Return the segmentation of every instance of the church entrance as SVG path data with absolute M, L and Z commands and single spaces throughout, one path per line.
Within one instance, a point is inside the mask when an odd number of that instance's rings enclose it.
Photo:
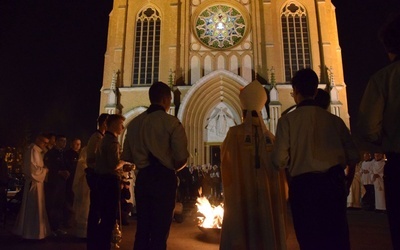
M 210 163 L 212 166 L 217 165 L 219 168 L 220 166 L 221 161 L 220 158 L 220 145 L 214 145 L 210 146 Z

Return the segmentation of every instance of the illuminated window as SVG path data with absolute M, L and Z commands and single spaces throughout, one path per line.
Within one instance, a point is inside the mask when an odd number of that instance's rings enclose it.
M 230 6 L 222 5 L 215 5 L 207 8 L 201 12 L 197 18 L 195 26 L 195 32 L 199 40 L 206 46 L 210 48 L 222 49 L 229 48 L 239 43 L 244 36 L 246 30 L 245 20 L 240 12 L 236 9 Z
M 158 80 L 159 76 L 160 45 L 160 41 L 161 19 L 158 11 L 152 8 L 147 8 L 138 14 L 136 22 L 136 35 L 134 47 L 135 55 L 134 53 L 133 74 L 133 85 L 149 85 Z
M 293 2 L 290 2 L 283 8 L 281 17 L 282 25 L 283 42 L 284 54 L 285 76 L 286 81 L 289 82 L 294 74 L 296 72 L 300 69 L 311 67 L 310 50 L 309 37 L 308 24 L 306 12 L 303 7 L 300 6 Z

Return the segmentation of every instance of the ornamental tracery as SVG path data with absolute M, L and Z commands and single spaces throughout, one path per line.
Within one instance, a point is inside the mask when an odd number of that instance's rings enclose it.
M 221 49 L 229 48 L 238 44 L 244 36 L 246 31 L 246 25 L 245 20 L 240 12 L 236 8 L 225 5 L 214 5 L 208 7 L 199 14 L 196 21 L 195 29 L 197 37 L 206 47 Z

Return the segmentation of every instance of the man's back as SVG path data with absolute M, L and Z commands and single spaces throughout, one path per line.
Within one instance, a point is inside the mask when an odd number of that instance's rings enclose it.
M 135 164 L 137 168 L 141 168 L 147 166 L 149 163 L 147 158 L 148 152 L 144 146 L 141 129 L 144 120 L 148 113 L 145 111 L 131 121 L 127 127 L 127 132 L 126 137 L 124 141 L 123 150 L 121 158 L 127 161 Z
M 179 120 L 175 117 L 162 110 L 158 110 L 153 112 L 144 112 L 134 119 L 128 126 L 128 130 L 127 137 L 124 143 L 124 147 L 122 159 L 129 160 L 131 159 L 138 169 L 149 165 L 148 156 L 150 152 L 165 166 L 171 169 L 174 169 L 173 160 L 180 160 L 188 158 L 186 134 Z
M 400 110 L 400 56 L 399 59 L 382 69 L 372 76 L 364 93 L 359 112 L 358 120 L 360 132 L 365 140 L 380 145 L 382 142 L 383 150 L 387 152 L 400 152 L 400 119 L 398 119 L 398 114 Z
M 185 132 L 182 126 L 177 118 L 166 113 L 170 109 L 172 99 L 171 90 L 165 83 L 157 82 L 152 84 L 149 90 L 149 97 L 151 104 L 147 110 L 131 121 L 128 127 L 121 158 L 126 161 L 133 162 L 136 166 L 138 170 L 137 177 L 135 183 L 135 196 L 137 212 L 137 227 L 134 246 L 134 249 L 167 249 L 166 245 L 170 227 L 172 220 L 171 216 L 175 206 L 177 182 L 176 174 L 175 170 L 184 166 L 189 155 L 187 148 L 187 140 Z M 157 225 L 157 227 L 150 227 L 147 225 Z
M 278 130 L 276 134 L 277 140 L 273 150 L 280 153 L 274 155 L 274 163 L 282 167 L 288 164 L 289 172 L 294 176 L 308 172 L 325 172 L 331 167 L 340 164 L 344 168 L 349 160 L 358 159 L 358 153 L 351 140 L 349 132 L 343 121 L 338 117 L 317 106 L 311 105 L 301 105 L 294 111 L 280 118 L 279 123 Z
M 94 132 L 89 139 L 87 147 L 87 164 L 89 168 L 94 168 L 95 164 L 96 156 L 96 152 L 101 141 L 104 135 L 98 130 Z

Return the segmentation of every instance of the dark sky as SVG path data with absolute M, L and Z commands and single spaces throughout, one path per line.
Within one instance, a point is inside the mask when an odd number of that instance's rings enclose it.
M 345 82 L 347 85 L 347 93 L 349 105 L 349 111 L 352 129 L 356 120 L 358 107 L 364 90 L 370 76 L 389 63 L 387 55 L 382 45 L 378 39 L 378 32 L 380 28 L 385 22 L 389 15 L 400 11 L 400 0 L 385 0 L 381 1 L 363 0 L 331 0 L 336 7 L 337 24 L 339 35 L 339 42 L 342 50 L 342 54 Z
M 0 145 L 16 145 L 29 135 L 31 136 L 40 131 L 51 131 L 64 134 L 71 138 L 76 136 L 82 138 L 85 145 L 88 137 L 96 127 L 96 119 L 99 109 L 100 90 L 102 83 L 104 57 L 108 26 L 108 16 L 112 6 L 112 0 L 87 0 L 83 1 L 49 0 L 1 0 L 0 6 Z M 347 86 L 350 116 L 355 118 L 362 93 L 370 75 L 388 63 L 385 53 L 377 38 L 377 32 L 387 15 L 395 9 L 400 10 L 400 0 L 373 1 L 369 0 L 332 0 L 336 7 L 340 43 L 342 50 L 345 79 Z
M 0 145 L 14 145 L 18 143 L 29 134 L 33 135 L 40 131 L 50 131 L 67 135 L 70 138 L 75 136 L 83 138 L 84 144 L 88 137 L 96 128 L 96 120 L 99 109 L 99 101 L 107 34 L 108 16 L 112 6 L 112 1 L 108 0 L 76 1 L 54 0 L 43 1 L 37 0 L 2 0 L 0 4 L 0 84 L 1 88 L 0 97 Z

